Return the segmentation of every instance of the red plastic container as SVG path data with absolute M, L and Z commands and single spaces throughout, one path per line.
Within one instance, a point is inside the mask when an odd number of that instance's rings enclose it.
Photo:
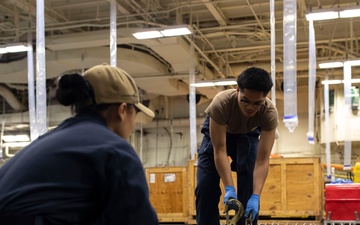
M 351 184 L 326 184 L 325 189 L 325 198 L 326 220 L 332 220 L 353 221 L 357 220 L 356 215 L 360 216 L 360 183 L 353 183 Z

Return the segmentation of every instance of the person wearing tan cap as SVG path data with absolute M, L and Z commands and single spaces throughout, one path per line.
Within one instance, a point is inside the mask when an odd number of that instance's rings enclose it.
M 136 112 L 141 111 L 148 116 L 154 117 L 154 113 L 149 109 L 140 103 L 138 90 L 133 78 L 121 69 L 104 64 L 95 66 L 85 71 L 84 75 L 74 74 L 65 75 L 60 78 L 57 93 L 57 99 L 61 104 L 74 107 L 76 115 L 65 120 L 56 128 L 41 136 L 19 152 L 0 169 L 0 225 L 123 225 L 158 225 L 157 215 L 149 200 L 149 192 L 142 164 L 134 149 L 127 141 L 135 125 Z

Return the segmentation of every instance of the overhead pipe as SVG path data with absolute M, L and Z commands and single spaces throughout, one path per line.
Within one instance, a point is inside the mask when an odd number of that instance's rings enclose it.
M 24 108 L 24 107 L 17 97 L 7 88 L 2 85 L 0 85 L 0 94 L 6 101 L 14 110 L 20 110 Z
M 195 43 L 190 37 L 186 36 L 184 36 L 190 43 L 190 44 L 194 46 L 194 47 L 201 56 L 205 58 L 208 63 L 211 64 L 211 65 L 216 71 L 220 76 L 222 78 L 226 78 L 226 77 L 216 64 L 210 59 L 209 58 Z
M 290 133 L 293 133 L 295 129 L 298 125 L 297 106 L 297 81 L 296 75 L 297 71 L 296 56 L 296 20 L 297 16 L 296 5 L 296 1 L 290 0 L 284 0 L 284 7 L 283 26 L 284 34 L 283 32 L 284 48 L 283 52 L 284 60 L 284 117 L 283 121 L 285 125 L 288 129 Z
M 179 5 L 170 9 L 166 10 L 158 11 L 150 11 L 146 12 L 138 13 L 131 14 L 132 17 L 135 17 L 147 15 L 154 15 L 156 16 L 158 14 L 168 14 L 173 12 L 174 11 L 184 8 L 188 8 L 194 6 L 202 6 L 205 4 L 201 2 L 195 2 L 197 3 L 191 2 L 192 3 L 186 2 L 185 4 Z M 211 2 L 215 4 L 217 3 L 236 2 L 239 0 L 222 0 L 220 1 L 213 1 Z M 119 18 L 128 19 L 129 15 L 120 15 L 116 17 Z M 92 2 L 92 3 L 98 5 L 98 4 L 102 2 L 99 1 Z M 66 6 L 69 7 L 73 7 L 72 4 L 67 4 Z M 58 6 L 57 6 L 51 8 L 62 8 Z M 87 5 L 91 2 L 86 1 L 86 5 Z M 82 4 L 80 3 L 74 3 L 77 4 Z M 132 0 L 132 1 L 136 3 L 136 2 Z M 65 6 L 61 6 L 64 7 L 66 7 Z M 59 24 L 61 24 L 60 21 Z M 99 19 L 101 18 L 96 18 Z
M 266 31 L 258 17 L 256 12 L 254 10 L 249 1 L 250 0 L 246 0 L 247 5 L 251 8 L 250 9 L 252 12 L 258 24 L 262 30 L 268 37 L 270 36 L 268 32 Z
M 342 115 L 344 119 L 344 129 L 345 131 L 349 131 L 351 126 L 352 112 L 351 107 L 352 109 L 352 97 L 351 88 L 352 84 L 351 82 L 352 74 L 352 70 L 351 72 L 352 67 L 350 63 L 348 62 L 344 62 L 343 70 L 344 72 L 344 81 L 343 79 L 344 87 L 344 101 L 345 99 Z M 345 135 L 344 138 L 344 167 L 348 167 L 349 169 L 351 162 L 351 156 L 352 146 L 351 135 Z
M 315 106 L 315 100 L 316 78 L 316 51 L 315 36 L 315 32 L 312 19 L 309 22 L 309 71 L 308 86 L 309 84 L 308 91 L 308 127 L 307 138 L 309 143 L 311 144 L 315 144 L 314 135 L 314 128 Z
M 228 20 L 224 15 L 218 8 L 213 1 L 206 0 L 202 0 L 202 1 L 205 5 L 212 15 L 216 20 L 219 24 L 221 26 L 226 26 L 228 24 Z
M 189 131 L 190 135 L 190 159 L 194 160 L 197 150 L 197 129 L 196 122 L 197 118 L 196 111 L 196 88 L 191 84 L 195 84 L 195 75 L 196 75 L 195 71 L 197 62 L 196 63 L 195 52 L 195 48 L 200 52 L 201 52 L 200 48 L 196 45 L 193 39 L 194 38 L 194 34 L 193 33 L 190 37 L 186 36 L 185 37 L 190 43 L 190 47 L 189 68 L 189 113 L 190 127 Z M 210 59 L 207 59 L 209 62 L 215 65 Z M 216 66 L 217 70 L 222 74 L 218 67 Z M 203 56 L 207 56 L 204 53 Z
M 249 50 L 268 49 L 272 48 L 270 44 L 265 44 L 267 45 L 262 45 L 250 46 L 234 48 L 217 49 L 216 52 L 233 52 Z M 329 40 L 317 40 L 316 42 L 317 46 L 322 46 L 326 48 L 334 48 L 336 47 L 330 46 L 329 45 Z M 297 42 L 297 47 L 301 47 L 302 46 L 306 47 L 308 46 L 308 42 Z M 346 40 L 343 38 L 339 38 L 337 39 L 333 39 L 330 41 L 335 42 L 341 42 Z M 355 37 L 346 39 L 347 40 L 358 41 L 358 38 L 353 38 Z M 207 50 L 203 52 L 206 53 L 214 53 L 214 50 Z M 276 45 L 279 47 L 283 47 L 283 45 L 284 44 L 280 43 Z M 351 56 L 356 58 L 356 55 L 353 55 Z M 202 31 L 204 31 L 203 28 Z
M 45 43 L 44 20 L 44 0 L 37 0 L 36 9 L 36 121 L 38 129 L 38 134 L 41 135 L 47 132 L 47 108 L 46 87 L 46 70 L 45 47 Z
M 59 27 L 54 27 L 54 24 L 48 25 L 45 27 L 45 31 L 52 31 L 57 30 L 70 29 L 86 27 L 90 27 L 103 28 L 110 27 L 110 25 L 108 24 L 99 24 L 87 23 L 89 22 L 98 22 L 98 20 L 94 19 L 87 19 L 89 20 L 84 20 L 72 22 L 65 22 L 58 25 L 62 25 Z M 117 22 L 117 25 L 123 25 L 138 24 L 142 24 L 155 26 L 160 27 L 165 25 L 162 24 L 140 20 L 134 20 L 136 21 Z M 25 31 L 25 28 L 24 28 L 18 27 L 20 28 L 3 29 L 1 30 L 8 32 L 24 29 Z M 69 25 L 64 26 L 64 24 L 72 24 L 75 23 L 81 23 L 81 24 Z M 37 29 L 35 28 L 34 28 L 30 31 L 34 31 Z M 86 23 L 82 23 L 80 22 L 86 22 Z M 105 20 L 108 21 L 108 19 Z M 1 39 L 3 39 L 2 36 Z
M 331 176 L 331 168 L 330 166 L 331 162 L 331 158 L 330 139 L 330 127 L 329 108 L 329 84 L 326 82 L 324 85 L 324 100 L 325 120 L 324 124 L 325 136 L 325 144 L 326 142 L 325 149 L 327 169 L 327 176 L 330 180 Z M 328 80 L 328 76 L 326 74 L 325 80 Z
M 211 48 L 214 52 L 214 53 L 222 62 L 227 63 L 227 60 L 226 60 L 216 52 L 215 46 L 211 43 L 208 39 L 200 30 L 196 25 L 193 25 L 193 27 L 196 31 L 205 41 Z M 231 74 L 235 74 L 232 71 L 231 72 Z M 231 71 L 231 67 L 229 68 Z
M 116 0 L 111 0 L 110 5 L 110 16 L 111 14 L 110 23 L 110 65 L 116 67 L 117 65 L 117 17 L 116 19 L 117 13 L 117 4 Z
M 36 123 L 36 112 L 35 95 L 35 91 L 34 70 L 34 66 L 32 40 L 32 32 L 28 32 L 28 46 L 27 59 L 27 63 L 28 71 L 27 69 L 28 87 L 28 102 L 29 112 L 30 132 L 30 140 L 32 141 L 38 138 L 38 129 Z M 29 27 L 30 25 L 32 23 L 29 23 Z
M 271 98 L 274 105 L 275 107 L 276 105 L 276 84 L 275 86 L 276 78 L 276 54 L 275 50 L 276 52 L 275 46 L 276 48 L 275 29 L 275 6 L 274 8 L 275 3 L 274 0 L 270 0 L 270 23 L 271 31 L 270 35 L 271 49 L 270 58 L 271 56 L 271 67 L 270 65 L 271 71 L 271 76 L 274 86 L 272 87 L 271 94 Z

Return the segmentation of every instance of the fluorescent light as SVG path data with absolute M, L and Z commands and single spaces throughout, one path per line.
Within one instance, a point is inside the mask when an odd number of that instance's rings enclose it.
M 11 142 L 9 143 L 4 143 L 3 145 L 6 147 L 24 147 L 30 144 L 30 142 Z
M 320 83 L 324 84 L 340 84 L 343 82 L 340 80 L 325 80 Z
M 170 36 L 174 36 L 185 35 L 191 34 L 191 31 L 186 27 L 181 27 L 179 28 L 175 28 L 167 29 L 160 31 L 162 35 L 166 36 L 166 37 Z
M 28 47 L 23 45 L 19 45 L 15 46 L 10 46 L 6 47 L 7 52 L 11 53 L 18 52 L 24 52 L 28 50 Z
M 24 52 L 28 50 L 28 47 L 26 45 L 20 44 L 14 44 L 10 45 L 5 45 L 1 46 L 0 44 L 0 54 L 12 53 L 19 52 Z
M 187 35 L 192 33 L 188 26 L 186 25 L 179 25 L 177 26 L 161 27 L 157 28 L 153 28 L 146 30 L 134 33 L 133 34 L 134 37 L 138 39 L 149 39 L 154 38 L 169 37 L 174 36 Z
M 308 21 L 311 20 L 315 21 L 320 20 L 324 20 L 335 19 L 339 18 L 339 13 L 335 11 L 325 11 L 321 12 L 312 12 L 308 14 L 306 14 L 306 18 Z
M 343 67 L 343 62 L 328 62 L 324 63 L 319 63 L 319 68 L 323 69 L 330 68 L 334 68 Z
M 360 15 L 360 10 L 359 8 L 357 9 L 350 9 L 344 10 L 339 12 L 340 18 L 346 18 L 359 17 Z
M 308 21 L 311 20 L 315 21 L 318 20 L 327 20 L 332 19 L 345 18 L 360 17 L 360 10 L 359 6 L 353 6 L 355 7 L 340 8 L 336 8 L 315 10 L 307 14 L 306 13 L 306 18 Z
M 324 80 L 320 83 L 325 84 L 339 84 L 344 83 L 344 80 Z M 360 83 L 360 79 L 352 79 L 351 78 L 350 83 Z
M 344 63 L 346 63 L 351 66 L 360 66 L 360 60 L 347 60 L 349 61 L 339 62 L 341 61 L 333 62 L 329 62 L 319 63 L 319 68 L 323 69 L 332 68 L 336 68 L 343 67 L 344 65 Z
M 156 38 L 163 37 L 163 36 L 160 31 L 156 31 L 152 30 L 153 31 L 149 31 L 139 32 L 133 33 L 133 36 L 138 39 L 145 39 Z
M 22 135 L 3 135 L 2 139 L 3 139 L 4 142 L 29 142 L 30 140 L 29 135 L 25 134 L 20 134 Z
M 350 66 L 360 66 L 360 60 L 350 60 L 345 62 L 349 63 Z
M 4 152 L 6 157 L 10 157 L 8 158 L 15 156 L 15 154 L 10 154 L 10 149 L 8 148 L 22 148 L 30 144 L 29 140 L 28 142 L 17 142 L 3 143 L 4 148 L 5 146 L 5 150 Z
M 351 79 L 351 83 L 360 83 L 360 79 Z
M 230 80 L 232 81 L 221 81 L 215 82 L 215 85 L 218 86 L 222 86 L 233 85 L 237 85 L 237 82 L 234 80 Z
M 214 80 L 210 81 L 210 80 L 208 81 L 203 81 L 196 83 L 190 85 L 190 86 L 197 87 L 209 87 L 220 86 L 237 85 L 237 82 L 234 80 Z
M 360 95 L 358 94 L 349 94 L 344 97 L 358 97 Z
M 190 86 L 197 87 L 211 87 L 215 86 L 215 83 L 213 82 L 201 82 L 199 83 L 195 83 L 190 85 Z

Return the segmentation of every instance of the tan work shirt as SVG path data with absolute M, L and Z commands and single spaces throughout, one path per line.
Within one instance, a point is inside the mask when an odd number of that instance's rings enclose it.
M 254 116 L 250 117 L 246 117 L 242 112 L 238 103 L 237 97 L 237 93 L 236 89 L 230 89 L 218 93 L 205 111 L 214 121 L 221 125 L 225 125 L 228 133 L 237 133 L 242 134 L 247 133 L 251 131 L 260 126 L 262 130 L 268 131 L 272 130 L 276 128 L 278 124 L 278 114 L 277 110 L 270 99 L 266 98 L 265 102 L 265 106 L 260 109 Z

